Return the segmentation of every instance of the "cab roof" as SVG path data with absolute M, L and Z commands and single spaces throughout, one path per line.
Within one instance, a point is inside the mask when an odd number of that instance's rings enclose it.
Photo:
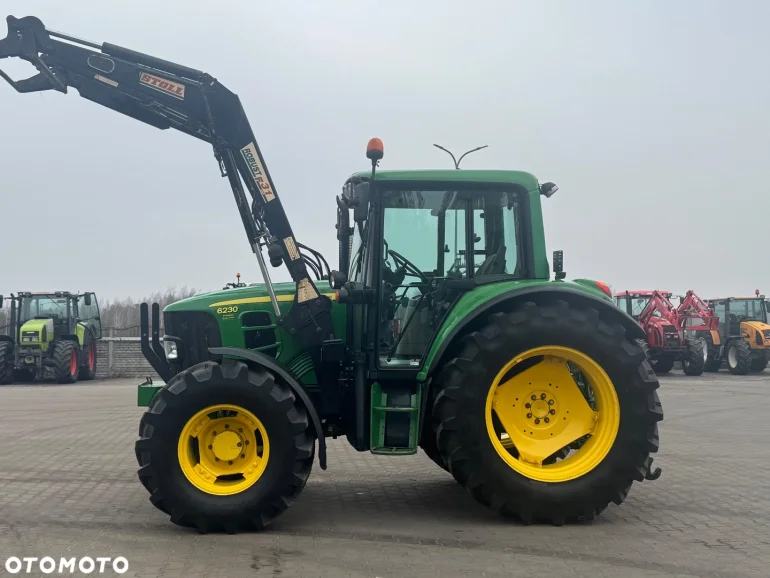
M 377 171 L 375 175 L 375 181 L 413 181 L 438 182 L 442 181 L 465 182 L 510 183 L 519 185 L 530 191 L 538 189 L 539 185 L 538 179 L 531 173 L 513 170 L 475 170 L 438 169 L 434 170 L 385 170 Z M 370 180 L 372 171 L 363 171 L 352 174 L 348 180 Z

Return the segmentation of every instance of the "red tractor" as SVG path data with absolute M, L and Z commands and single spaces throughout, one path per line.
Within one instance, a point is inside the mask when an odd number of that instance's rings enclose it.
M 667 291 L 649 290 L 640 291 L 624 291 L 615 294 L 616 305 L 634 318 L 643 328 L 647 336 L 647 341 L 639 343 L 646 351 L 651 366 L 657 374 L 667 373 L 672 369 L 676 361 L 680 361 L 685 375 L 696 376 L 703 373 L 706 359 L 706 344 L 703 339 L 685 337 L 677 308 L 670 301 L 671 293 Z
M 709 360 L 709 342 L 718 348 L 721 343 L 721 339 L 719 331 L 719 319 L 713 309 L 692 290 L 688 290 L 685 296 L 680 297 L 680 304 L 677 308 L 677 313 L 681 328 L 687 338 L 704 341 L 704 368 L 708 371 L 717 371 L 721 363 L 721 359 Z

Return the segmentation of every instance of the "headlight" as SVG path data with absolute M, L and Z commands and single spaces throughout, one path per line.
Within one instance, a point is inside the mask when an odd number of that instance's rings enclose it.
M 178 354 L 177 343 L 174 341 L 168 340 L 164 340 L 163 344 L 166 357 L 169 360 L 175 360 L 178 358 Z

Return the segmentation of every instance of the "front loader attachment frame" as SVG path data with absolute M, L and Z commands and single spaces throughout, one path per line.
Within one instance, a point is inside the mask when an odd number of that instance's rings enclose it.
M 152 344 L 150 338 L 149 308 L 147 303 L 140 304 L 140 333 L 141 349 L 144 356 L 159 376 L 166 382 L 167 382 L 176 374 L 165 358 L 165 351 L 160 343 L 159 332 L 160 321 L 159 310 L 160 308 L 158 303 L 153 303 L 152 310 Z

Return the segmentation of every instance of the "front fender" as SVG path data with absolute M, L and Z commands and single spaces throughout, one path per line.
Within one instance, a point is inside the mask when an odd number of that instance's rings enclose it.
M 532 301 L 539 305 L 544 305 L 559 300 L 564 300 L 571 306 L 586 306 L 596 308 L 603 317 L 611 323 L 617 323 L 625 329 L 629 338 L 646 340 L 646 335 L 642 327 L 635 319 L 619 308 L 612 302 L 593 295 L 585 291 L 568 286 L 549 283 L 521 287 L 503 292 L 474 307 L 470 313 L 446 327 L 441 328 L 429 352 L 422 370 L 418 376 L 421 381 L 431 375 L 439 365 L 445 353 L 455 339 L 467 330 L 472 330 L 485 314 L 490 314 L 503 309 L 505 305 L 513 301 Z
M 279 376 L 292 390 L 300 399 L 305 406 L 315 429 L 318 442 L 318 458 L 321 469 L 327 470 L 327 461 L 325 437 L 317 411 L 312 401 L 295 377 L 272 358 L 260 352 L 234 347 L 215 347 L 208 350 L 211 354 L 238 358 L 261 366 Z

